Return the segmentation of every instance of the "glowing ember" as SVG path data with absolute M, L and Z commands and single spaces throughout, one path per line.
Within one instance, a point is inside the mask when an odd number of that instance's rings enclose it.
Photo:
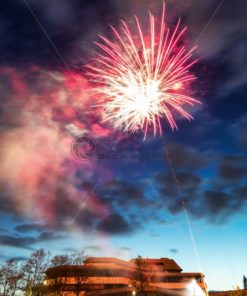
M 165 23 L 165 6 L 164 4 L 162 15 L 160 30 L 158 34 L 156 33 L 154 16 L 150 13 L 150 34 L 144 37 L 138 18 L 135 18 L 138 32 L 136 35 L 132 34 L 126 23 L 122 21 L 121 35 L 114 27 L 111 27 L 116 40 L 114 42 L 100 35 L 103 43 L 96 43 L 102 50 L 104 54 L 98 54 L 95 65 L 87 66 L 91 69 L 90 74 L 97 82 L 97 86 L 96 91 L 101 94 L 99 106 L 103 106 L 102 121 L 110 121 L 115 128 L 121 128 L 125 131 L 135 132 L 139 130 L 143 130 L 146 138 L 148 127 L 152 125 L 154 136 L 158 131 L 162 134 L 160 119 L 165 117 L 172 129 L 178 128 L 175 119 L 175 114 L 181 115 L 189 120 L 194 118 L 183 108 L 187 105 L 193 105 L 200 102 L 186 94 L 186 87 L 189 81 L 195 79 L 194 75 L 189 73 L 189 68 L 196 62 L 191 60 L 192 53 L 195 47 L 190 50 L 186 50 L 185 46 L 178 46 L 178 43 L 186 29 L 179 30 L 179 21 L 175 29 L 171 34 Z

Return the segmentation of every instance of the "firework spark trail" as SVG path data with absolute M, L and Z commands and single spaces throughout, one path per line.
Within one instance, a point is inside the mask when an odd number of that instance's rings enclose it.
M 185 203 L 181 196 L 181 187 L 174 168 L 167 145 L 166 146 L 166 142 L 164 145 L 165 149 L 165 152 L 168 164 L 169 167 L 172 175 L 172 178 L 176 187 L 178 195 L 180 199 L 181 204 L 185 215 L 188 227 L 190 236 L 197 262 L 198 266 L 200 272 L 202 272 L 202 266 L 198 249 L 194 236 L 194 235 L 191 223 L 188 212 L 186 208 Z
M 194 43 L 195 44 L 193 45 L 198 44 L 199 41 L 203 35 L 206 31 L 208 27 L 214 18 L 215 17 L 222 6 L 224 4 L 225 0 L 222 0 L 216 8 L 212 15 L 211 16 L 208 21 L 203 28 L 197 38 Z
M 153 191 L 160 201 L 163 207 L 170 218 L 171 222 L 176 226 L 182 237 L 184 237 L 184 233 L 180 226 L 179 225 L 176 221 L 176 219 L 172 213 L 170 211 L 168 207 L 164 201 L 161 197 L 160 195 L 153 184 L 150 179 L 147 179 L 147 181 L 150 185 Z
M 60 51 L 58 49 L 54 42 L 44 27 L 41 23 L 39 19 L 30 5 L 27 0 L 23 0 L 24 3 L 33 17 L 36 22 L 44 34 L 59 58 L 65 67 L 72 78 L 78 86 L 78 87 L 82 87 L 81 86 L 77 80 L 71 69 L 68 65 Z
M 184 46 L 179 46 L 178 44 L 187 28 L 180 30 L 180 20 L 171 34 L 165 23 L 165 5 L 163 5 L 160 30 L 159 34 L 156 38 L 156 32 L 154 16 L 150 13 L 149 15 L 150 27 L 150 34 L 148 37 L 143 34 L 138 18 L 135 17 L 137 29 L 137 37 L 132 34 L 127 24 L 122 20 L 122 35 L 113 27 L 111 27 L 116 40 L 115 42 L 110 40 L 104 36 L 100 36 L 102 43 L 96 43 L 103 53 L 99 54 L 95 60 L 95 65 L 88 65 L 91 75 L 97 84 L 96 90 L 101 96 L 101 102 L 97 105 L 102 107 L 103 121 L 110 121 L 115 128 L 121 128 L 125 131 L 135 132 L 139 130 L 144 130 L 144 140 L 149 126 L 153 126 L 153 133 L 155 136 L 158 130 L 162 135 L 161 118 L 165 118 L 172 129 L 177 129 L 175 118 L 176 113 L 190 120 L 194 118 L 184 109 L 184 106 L 199 103 L 199 101 L 187 95 L 186 87 L 190 81 L 195 79 L 194 75 L 189 73 L 189 69 L 197 61 L 191 61 L 191 57 L 195 47 L 188 51 Z M 190 235 L 200 270 L 201 266 L 199 255 L 193 234 L 188 214 L 186 210 L 184 202 L 182 201 L 183 207 L 188 224 Z M 169 155 L 168 149 L 166 148 L 167 159 L 177 188 L 179 196 L 181 196 L 181 192 L 178 180 Z
M 100 36 L 102 43 L 95 42 L 102 52 L 98 54 L 93 64 L 86 66 L 90 70 L 89 74 L 97 84 L 95 89 L 101 96 L 98 106 L 103 107 L 102 115 L 103 121 L 110 121 L 115 128 L 121 128 L 125 131 L 135 132 L 140 130 L 144 131 L 144 140 L 149 127 L 153 127 L 153 134 L 156 135 L 157 131 L 162 135 L 161 119 L 165 118 L 172 129 L 177 129 L 176 116 L 184 117 L 189 120 L 193 119 L 192 115 L 185 110 L 185 106 L 192 106 L 200 102 L 188 95 L 188 84 L 196 77 L 189 73 L 189 69 L 197 61 L 191 60 L 192 53 L 196 47 L 188 51 L 184 46 L 180 46 L 181 39 L 187 28 L 180 29 L 180 22 L 179 20 L 172 34 L 166 26 L 165 21 L 165 5 L 163 5 L 163 9 L 160 29 L 158 34 L 153 14 L 149 13 L 149 23 L 150 31 L 147 37 L 143 32 L 139 20 L 135 17 L 137 31 L 136 35 L 131 32 L 127 24 L 123 20 L 120 33 L 113 27 L 111 27 L 115 39 L 114 42 L 103 36 Z
M 186 218 L 190 234 L 191 239 L 193 246 L 198 265 L 200 271 L 202 271 L 202 267 L 200 258 L 193 231 L 191 223 L 189 217 L 188 212 L 186 209 L 185 204 L 183 200 L 181 200 L 181 201 Z M 181 187 L 178 180 L 169 152 L 168 148 L 165 143 L 164 148 L 165 146 L 166 159 L 167 157 L 168 164 L 172 174 L 172 177 L 176 186 L 179 196 L 181 196 Z M 202 36 L 205 32 L 212 21 L 220 9 L 223 4 L 225 0 L 222 0 L 216 8 L 206 24 L 201 31 L 199 35 L 194 43 L 194 45 L 198 43 Z M 208 272 L 207 273 L 211 280 L 215 284 L 213 277 L 212 278 Z
M 65 229 L 65 230 L 69 230 L 67 229 L 72 226 L 76 220 L 78 216 L 82 210 L 86 205 L 88 201 L 92 195 L 95 191 L 98 185 L 100 184 L 101 180 L 99 179 L 96 183 L 95 185 L 87 195 L 85 199 L 83 201 L 74 215 L 72 220 L 70 221 Z

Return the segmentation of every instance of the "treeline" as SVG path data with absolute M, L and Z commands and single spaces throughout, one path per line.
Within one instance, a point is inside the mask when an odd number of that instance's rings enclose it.
M 59 255 L 52 256 L 51 253 L 43 249 L 40 249 L 33 252 L 26 260 L 21 262 L 14 259 L 9 259 L 4 263 L 0 265 L 0 296 L 13 296 L 17 295 L 32 296 L 39 296 L 43 294 L 39 291 L 38 287 L 43 285 L 43 282 L 45 278 L 45 271 L 50 267 L 62 265 L 78 265 L 82 264 L 86 257 L 84 251 L 80 252 L 76 251 L 69 254 Z

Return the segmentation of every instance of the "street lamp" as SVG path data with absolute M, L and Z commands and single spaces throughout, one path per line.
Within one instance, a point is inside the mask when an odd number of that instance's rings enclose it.
M 48 280 L 44 280 L 43 283 L 46 287 L 49 283 L 49 281 Z

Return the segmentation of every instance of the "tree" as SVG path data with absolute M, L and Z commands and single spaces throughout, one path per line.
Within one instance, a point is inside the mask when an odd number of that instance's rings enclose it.
M 84 251 L 75 251 L 69 254 L 57 255 L 55 255 L 50 261 L 50 266 L 54 266 L 73 265 L 80 265 L 85 261 L 86 257 Z
M 39 250 L 33 252 L 29 258 L 25 263 L 23 266 L 24 277 L 23 278 L 23 284 L 22 286 L 26 296 L 39 296 L 43 294 L 42 289 L 42 284 L 45 277 L 45 272 L 49 265 L 49 252 L 48 252 L 43 249 L 39 249 Z
M 135 260 L 136 269 L 135 272 L 134 278 L 133 285 L 137 291 L 137 295 L 145 295 L 144 290 L 145 292 L 146 287 L 148 287 L 153 278 L 153 272 L 150 266 L 145 259 L 144 259 L 139 255 Z
M 247 279 L 244 274 L 243 279 L 243 288 L 246 289 L 247 289 Z
M 82 270 L 80 267 L 85 260 L 86 258 L 84 251 L 75 251 L 69 254 L 59 255 L 54 256 L 50 261 L 51 263 L 51 267 L 61 266 L 65 266 L 66 264 L 66 270 L 65 268 L 61 275 L 57 276 L 53 281 L 53 289 L 56 290 L 54 294 L 60 296 L 64 295 L 63 294 L 66 290 L 68 283 L 67 284 L 68 277 L 73 278 L 76 295 L 80 295 L 79 294 L 82 288 L 83 283 L 85 282 L 87 278 L 85 270 Z
M 16 260 L 12 259 L 1 265 L 0 266 L 0 296 L 12 296 L 17 295 L 17 291 L 22 292 L 22 295 L 27 296 L 43 296 L 51 287 L 55 291 L 54 295 L 63 295 L 63 293 L 66 289 L 68 287 L 66 283 L 69 277 L 74 278 L 74 288 L 78 296 L 87 277 L 84 270 L 80 266 L 84 261 L 86 257 L 83 251 L 75 251 L 70 254 L 60 255 L 56 255 L 50 260 L 50 253 L 42 249 L 40 249 L 33 252 L 27 260 L 23 264 L 19 264 Z M 65 268 L 65 273 L 53 281 L 52 287 L 45 285 L 45 273 L 48 267 L 64 266 L 72 267 L 73 273 L 67 276 Z
M 51 260 L 51 266 L 58 266 L 65 265 L 69 265 L 70 259 L 68 255 L 58 255 L 54 256 Z
M 0 292 L 2 296 L 14 296 L 19 288 L 19 285 L 22 279 L 24 274 L 23 273 L 19 268 L 16 261 L 13 259 L 8 259 L 5 264 L 3 264 L 0 268 Z

